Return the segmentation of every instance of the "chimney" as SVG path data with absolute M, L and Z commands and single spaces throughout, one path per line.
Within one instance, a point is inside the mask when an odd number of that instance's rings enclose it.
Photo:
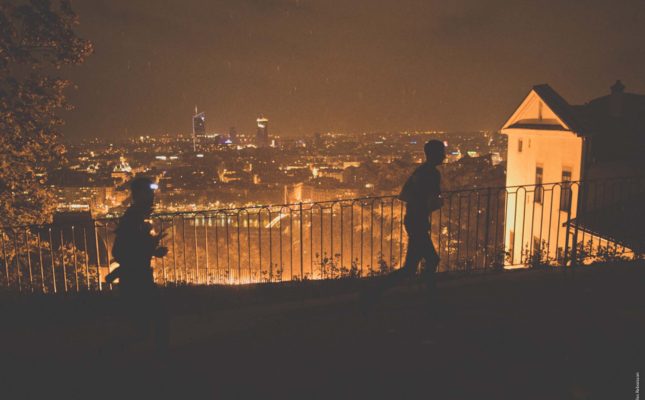
M 614 117 L 619 117 L 622 115 L 623 95 L 625 87 L 619 79 L 611 86 L 610 105 L 610 115 Z

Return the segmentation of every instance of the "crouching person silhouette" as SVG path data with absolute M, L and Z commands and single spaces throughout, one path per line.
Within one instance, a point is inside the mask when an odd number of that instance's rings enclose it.
M 164 233 L 152 234 L 152 225 L 148 220 L 153 211 L 155 183 L 148 178 L 140 177 L 132 180 L 130 184 L 131 194 L 131 204 L 120 220 L 115 232 L 116 236 L 112 250 L 112 256 L 119 263 L 119 267 L 106 276 L 106 283 L 113 283 L 118 277 L 119 281 L 119 288 L 125 308 L 125 314 L 132 319 L 140 339 L 148 338 L 154 331 L 154 339 L 157 350 L 165 350 L 168 343 L 168 317 L 162 304 L 159 291 L 154 282 L 151 261 L 152 257 L 164 257 L 167 253 L 168 249 L 159 245 Z
M 442 141 L 434 140 L 429 140 L 424 147 L 426 162 L 417 168 L 404 184 L 398 198 L 406 204 L 404 220 L 404 225 L 408 238 L 408 242 L 405 260 L 401 268 L 385 276 L 377 278 L 361 292 L 361 300 L 365 307 L 371 307 L 376 303 L 384 291 L 397 284 L 404 279 L 415 275 L 420 261 L 425 259 L 425 269 L 423 275 L 428 294 L 428 301 L 433 307 L 436 299 L 436 269 L 439 263 L 439 257 L 432 242 L 430 235 L 431 224 L 430 219 L 432 212 L 442 207 L 442 199 L 440 193 L 440 174 L 436 167 L 445 160 L 445 147 Z

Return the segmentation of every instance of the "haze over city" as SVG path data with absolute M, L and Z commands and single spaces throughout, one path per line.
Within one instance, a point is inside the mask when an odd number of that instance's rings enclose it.
M 608 83 L 621 78 L 633 93 L 645 92 L 642 72 L 645 67 L 645 2 L 621 0 L 619 8 L 611 1 L 564 2 L 560 1 L 313 1 L 267 0 L 167 2 L 128 1 L 124 2 L 87 0 L 73 3 L 80 20 L 79 33 L 93 41 L 95 53 L 69 75 L 78 88 L 69 92 L 69 102 L 77 108 L 64 116 L 68 124 L 62 129 L 67 140 L 95 137 L 121 137 L 169 133 L 190 133 L 190 116 L 196 104 L 208 117 L 211 131 L 226 132 L 231 125 L 243 132 L 254 132 L 256 115 L 262 113 L 271 119 L 273 132 L 284 136 L 299 137 L 325 131 L 372 132 L 416 130 L 465 131 L 499 129 L 501 122 L 534 84 L 548 82 L 573 104 L 582 103 L 606 91 Z

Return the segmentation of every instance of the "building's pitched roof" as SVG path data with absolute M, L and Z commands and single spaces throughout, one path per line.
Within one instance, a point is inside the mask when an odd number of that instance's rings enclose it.
M 547 84 L 534 85 L 533 89 L 554 112 L 574 131 L 581 135 L 590 136 L 628 132 L 632 133 L 641 132 L 645 133 L 645 95 L 621 92 L 625 87 L 618 81 L 612 88 L 614 92 L 592 100 L 582 105 L 571 105 L 552 88 Z
M 553 112 L 557 114 L 571 130 L 580 133 L 580 124 L 577 119 L 575 110 L 570 106 L 566 100 L 547 84 L 541 84 L 533 86 L 533 89 Z

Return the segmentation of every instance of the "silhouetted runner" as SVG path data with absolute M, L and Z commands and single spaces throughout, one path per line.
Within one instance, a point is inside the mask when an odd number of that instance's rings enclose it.
M 130 316 L 142 338 L 148 337 L 153 329 L 155 342 L 157 349 L 165 349 L 168 341 L 168 319 L 161 301 L 159 291 L 154 282 L 151 261 L 152 257 L 164 257 L 167 253 L 167 248 L 159 245 L 164 233 L 152 234 L 152 225 L 148 220 L 152 213 L 154 201 L 154 191 L 156 184 L 148 178 L 140 177 L 132 180 L 130 185 L 132 203 L 123 215 L 115 232 L 116 236 L 112 250 L 113 257 L 119 263 L 119 267 L 106 276 L 106 282 L 111 283 L 118 278 L 119 286 L 126 312 Z
M 440 186 L 440 174 L 436 167 L 442 163 L 445 158 L 445 147 L 442 141 L 434 140 L 429 140 L 424 147 L 426 162 L 417 168 L 404 184 L 398 198 L 406 204 L 404 224 L 408 238 L 408 242 L 405 260 L 401 268 L 385 276 L 374 279 L 361 294 L 361 301 L 368 307 L 374 304 L 385 290 L 395 285 L 405 278 L 415 276 L 420 260 L 425 259 L 425 266 L 424 277 L 430 301 L 434 300 L 436 289 L 435 273 L 439 262 L 439 257 L 430 238 L 430 214 L 442 206 Z

